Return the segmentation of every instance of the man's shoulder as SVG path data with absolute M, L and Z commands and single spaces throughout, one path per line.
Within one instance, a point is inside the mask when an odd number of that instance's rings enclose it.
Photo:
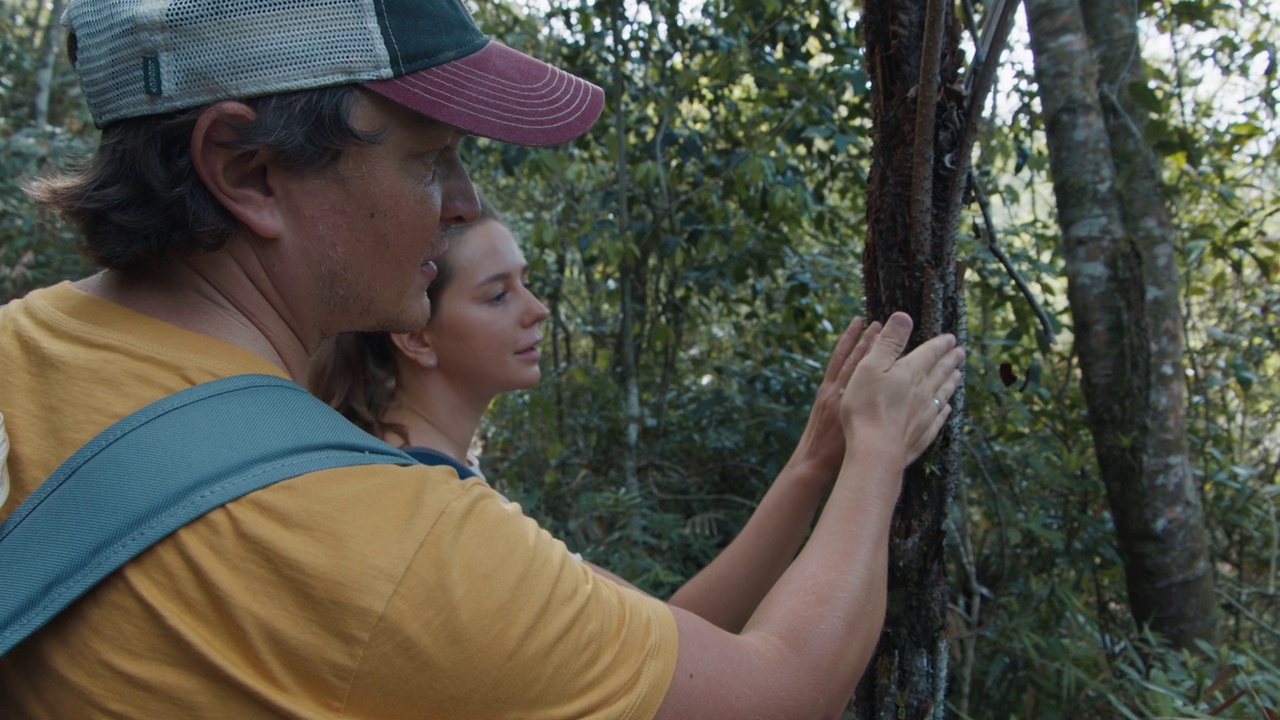
M 374 464 L 334 467 L 306 473 L 260 489 L 228 504 L 230 513 L 254 522 L 285 546 L 311 533 L 324 534 L 323 542 L 336 544 L 356 554 L 384 552 L 388 544 L 408 542 L 416 547 L 440 522 L 441 516 L 463 507 L 502 502 L 500 496 L 479 480 L 461 480 L 455 470 L 447 466 Z

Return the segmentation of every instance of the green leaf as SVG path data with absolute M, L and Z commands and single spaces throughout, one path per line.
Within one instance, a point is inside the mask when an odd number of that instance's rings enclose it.
M 1152 114 L 1159 115 L 1163 113 L 1165 109 L 1160 98 L 1148 83 L 1144 82 L 1132 82 L 1128 88 L 1132 99 L 1140 106 Z

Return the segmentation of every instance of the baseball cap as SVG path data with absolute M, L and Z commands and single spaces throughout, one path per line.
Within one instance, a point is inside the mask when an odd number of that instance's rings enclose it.
M 71 0 L 61 20 L 70 34 L 68 49 L 96 123 L 100 127 L 121 119 L 170 112 L 228 99 L 242 99 L 356 82 L 412 110 L 476 135 L 524 145 L 554 145 L 579 136 L 595 122 L 603 107 L 603 90 L 591 83 L 490 39 L 479 30 L 462 0 Z

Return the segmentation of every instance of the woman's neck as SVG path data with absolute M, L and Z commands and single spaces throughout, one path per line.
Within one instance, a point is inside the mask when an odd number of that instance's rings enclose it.
M 393 415 L 390 411 L 387 416 L 402 427 L 407 437 L 407 446 L 427 447 L 444 453 L 464 463 L 474 435 L 474 429 L 465 427 L 460 430 L 438 426 L 436 422 L 410 404 L 399 407 L 402 412 Z
M 465 462 L 481 418 L 488 405 L 453 392 L 443 383 L 424 383 L 418 384 L 401 382 L 386 416 L 388 422 L 398 424 L 404 429 L 408 445 L 432 448 L 447 454 L 460 462 Z M 400 440 L 392 435 L 389 440 L 394 443 Z

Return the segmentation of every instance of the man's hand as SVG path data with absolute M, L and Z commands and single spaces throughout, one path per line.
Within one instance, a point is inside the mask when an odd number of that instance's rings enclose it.
M 912 330 L 912 319 L 904 313 L 895 313 L 887 322 L 850 377 L 841 405 L 841 417 L 847 443 L 865 435 L 886 441 L 900 443 L 906 450 L 905 465 L 917 459 L 937 436 L 951 412 L 950 400 L 962 379 L 959 369 L 964 357 L 964 349 L 957 347 L 954 335 L 944 334 L 928 340 L 903 358 L 902 354 Z

